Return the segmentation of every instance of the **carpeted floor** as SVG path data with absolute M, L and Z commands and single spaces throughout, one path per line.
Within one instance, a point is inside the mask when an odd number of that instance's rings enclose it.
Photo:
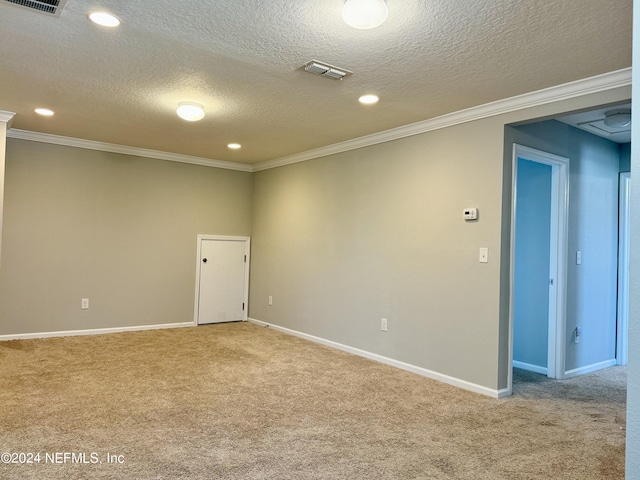
M 124 333 L 108 335 L 0 342 L 0 452 L 26 453 L 8 458 L 18 462 L 32 459 L 30 464 L 0 463 L 1 479 L 298 479 L 471 479 L 476 480 L 561 479 L 624 479 L 626 372 L 618 367 L 560 382 L 547 380 L 544 376 L 516 371 L 513 397 L 501 400 L 492 399 L 248 323 L 234 323 L 192 328 Z

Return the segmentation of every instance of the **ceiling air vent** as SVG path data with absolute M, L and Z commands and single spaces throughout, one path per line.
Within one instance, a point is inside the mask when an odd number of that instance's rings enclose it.
M 341 80 L 347 76 L 352 75 L 352 72 L 344 69 L 320 62 L 313 60 L 308 62 L 302 67 L 305 71 L 325 77 L 333 79 Z
M 67 0 L 3 0 L 6 2 L 13 5 L 24 8 L 38 11 L 56 17 L 60 16 L 60 14 Z

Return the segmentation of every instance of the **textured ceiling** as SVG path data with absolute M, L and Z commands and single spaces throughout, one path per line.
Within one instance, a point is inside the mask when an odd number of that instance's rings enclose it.
M 388 0 L 389 20 L 374 30 L 356 30 L 344 24 L 339 13 L 344 0 L 69 0 L 59 18 L 20 8 L 0 0 L 0 110 L 16 112 L 12 128 L 249 164 L 290 155 L 434 117 L 462 109 L 631 66 L 632 0 Z M 340 82 L 302 72 L 299 67 L 313 58 L 355 72 Z M 98 7 L 114 12 L 124 23 L 115 31 L 97 27 L 86 19 L 87 12 Z M 193 124 L 177 118 L 175 110 L 179 101 L 194 101 L 205 105 L 206 119 Z M 363 93 L 377 93 L 381 99 L 376 106 L 363 106 L 356 100 Z M 38 117 L 32 109 L 41 106 L 53 109 L 57 114 L 50 118 Z M 244 145 L 240 151 L 231 151 L 225 146 L 232 141 Z

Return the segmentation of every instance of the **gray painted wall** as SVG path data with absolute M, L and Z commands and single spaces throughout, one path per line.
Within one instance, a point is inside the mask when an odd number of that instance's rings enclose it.
M 492 389 L 504 389 L 508 385 L 510 265 L 511 145 L 505 154 L 505 124 L 618 101 L 630 95 L 629 87 L 479 120 L 387 143 L 255 173 L 250 317 L 354 347 Z M 473 223 L 463 222 L 462 209 L 473 206 L 480 208 L 480 219 Z M 478 247 L 489 247 L 489 264 L 478 264 Z M 389 319 L 389 332 L 380 332 L 380 318 Z M 273 296 L 273 306 L 268 306 L 268 297 Z
M 2 254 L 1 256 L 2 246 L 2 236 L 3 218 L 3 214 L 5 175 L 5 171 L 6 141 L 7 123 L 0 120 L 0 265 L 1 267 Z
M 250 235 L 252 182 L 251 173 L 217 169 L 12 139 L 8 139 L 4 215 L 3 263 L 0 272 L 0 335 L 186 322 L 193 321 L 197 234 Z M 80 310 L 82 297 L 90 298 L 90 309 Z
M 631 143 L 626 143 L 628 144 L 623 144 L 619 145 L 620 157 L 620 172 L 630 172 L 631 162 Z
M 492 388 L 497 388 L 497 361 L 502 140 L 489 134 L 496 126 L 490 121 L 460 126 L 262 172 L 255 174 L 250 316 Z M 464 222 L 463 208 L 478 206 L 481 215 L 477 222 Z M 488 265 L 478 263 L 479 246 L 490 248 Z M 476 162 L 479 150 L 494 160 L 486 162 Z M 387 317 L 389 332 L 381 332 L 380 320 Z M 273 307 L 266 304 L 269 295 L 273 296 Z
M 513 360 L 538 367 L 547 369 L 548 357 L 549 285 L 551 197 L 552 166 L 542 164 L 519 158 L 517 172 L 516 237 L 514 296 L 514 325 Z
M 629 315 L 629 357 L 627 393 L 627 427 L 626 450 L 626 480 L 640 480 L 640 241 L 640 177 L 635 173 L 640 167 L 640 125 L 635 116 L 632 126 L 631 177 L 631 225 Z M 633 74 L 635 78 L 640 78 L 640 35 L 636 34 L 640 31 L 640 0 L 634 0 L 633 17 L 634 30 L 633 43 Z M 633 93 L 635 98 L 640 98 L 640 82 L 633 82 Z
M 556 121 L 548 121 L 507 129 L 507 135 L 510 141 L 565 157 L 570 159 L 568 276 L 567 295 L 566 361 L 565 367 L 568 371 L 614 359 L 615 355 L 617 288 L 617 254 L 619 149 L 617 144 Z M 582 329 L 582 335 L 578 344 L 573 342 L 573 332 L 577 325 Z M 582 251 L 582 265 L 576 265 L 576 251 Z

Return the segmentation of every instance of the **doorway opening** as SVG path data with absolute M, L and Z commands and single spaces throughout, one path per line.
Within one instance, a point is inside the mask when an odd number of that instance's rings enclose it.
M 565 363 L 564 354 L 567 274 L 566 263 L 568 243 L 568 217 L 569 159 L 514 143 L 513 151 L 512 206 L 511 238 L 510 361 L 508 387 L 511 392 L 513 377 L 513 366 L 546 375 L 550 378 L 560 379 L 564 377 Z

